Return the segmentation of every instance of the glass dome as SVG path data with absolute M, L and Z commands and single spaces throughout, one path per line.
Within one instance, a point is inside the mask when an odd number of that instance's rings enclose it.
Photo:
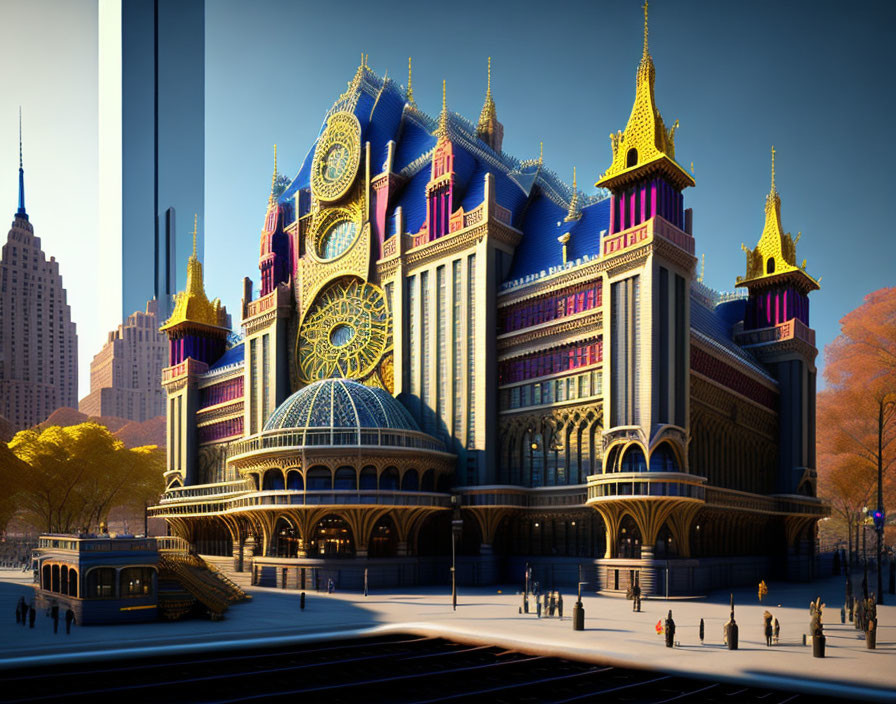
M 352 380 L 332 378 L 315 382 L 299 390 L 283 402 L 268 419 L 264 427 L 264 431 L 298 428 L 344 428 L 348 429 L 371 428 L 419 431 L 418 426 L 403 405 L 385 390 L 367 386 Z

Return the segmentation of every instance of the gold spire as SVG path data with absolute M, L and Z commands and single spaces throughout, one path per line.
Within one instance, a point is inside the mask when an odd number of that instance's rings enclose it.
M 582 216 L 578 209 L 578 197 L 577 184 L 576 167 L 574 166 L 572 194 L 567 215 L 564 219 L 564 222 L 568 222 L 577 220 Z
M 678 125 L 677 120 L 667 129 L 655 102 L 654 90 L 655 68 L 648 47 L 648 9 L 645 1 L 644 8 L 644 30 L 642 55 L 637 71 L 635 100 L 625 130 L 610 135 L 613 156 L 611 165 L 596 185 L 602 187 L 621 187 L 642 176 L 645 166 L 650 171 L 662 172 L 678 188 L 695 185 L 693 177 L 675 161 L 674 135 Z
M 704 279 L 705 265 L 705 253 L 701 253 L 701 263 L 700 274 L 698 278 L 698 283 L 703 283 Z
M 818 289 L 818 282 L 805 272 L 805 259 L 801 267 L 797 265 L 795 247 L 801 236 L 794 237 L 789 233 L 783 231 L 780 212 L 781 200 L 776 188 L 775 177 L 775 159 L 776 149 L 771 147 L 771 180 L 769 193 L 766 197 L 764 227 L 757 245 L 752 251 L 743 245 L 741 246 L 747 257 L 747 268 L 746 277 L 737 277 L 737 286 L 746 285 L 765 278 L 776 277 L 782 274 L 796 272 L 805 277 L 807 290 Z
M 412 81 L 412 59 L 413 58 L 409 57 L 408 62 L 408 80 L 406 102 L 412 106 L 416 106 L 413 94 Z
M 275 190 L 277 177 L 278 173 L 277 168 L 277 146 L 275 143 L 273 148 L 274 154 L 274 162 L 271 186 L 271 190 L 269 198 L 269 206 L 275 202 Z
M 446 81 L 443 79 L 442 109 L 440 114 L 438 127 L 435 134 L 439 139 L 443 138 L 447 138 L 448 132 L 448 118 L 446 94 Z
M 488 58 L 487 81 L 487 89 L 484 104 L 482 108 L 477 126 L 477 135 L 491 147 L 495 152 L 500 152 L 503 138 L 503 126 L 498 122 L 495 103 L 492 96 L 491 89 L 491 57 Z
M 543 165 L 543 141 L 540 141 L 539 159 L 538 160 L 539 165 Z
M 226 313 L 218 298 L 210 302 L 204 290 L 203 273 L 202 265 L 197 256 L 198 215 L 194 213 L 193 250 L 188 260 L 187 280 L 185 289 L 177 294 L 174 309 L 170 318 L 159 330 L 164 331 L 185 323 L 191 323 L 220 328 L 224 328 L 226 323 Z

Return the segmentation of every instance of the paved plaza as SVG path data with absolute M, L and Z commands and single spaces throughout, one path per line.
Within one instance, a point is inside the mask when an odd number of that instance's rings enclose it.
M 570 617 L 576 596 L 564 592 L 564 620 L 518 614 L 522 599 L 515 588 L 484 588 L 461 590 L 457 612 L 453 612 L 447 590 L 421 587 L 412 593 L 393 591 L 363 595 L 353 592 L 326 594 L 308 593 L 305 612 L 300 611 L 297 592 L 253 587 L 253 601 L 231 607 L 223 621 L 196 620 L 138 625 L 75 627 L 67 637 L 63 623 L 55 636 L 50 619 L 39 613 L 34 630 L 15 625 L 14 608 L 20 594 L 30 598 L 29 574 L 0 569 L 0 612 L 8 615 L 0 621 L 0 668 L 107 657 L 244 648 L 251 645 L 298 642 L 333 637 L 401 632 L 445 637 L 469 643 L 493 644 L 522 651 L 629 667 L 648 667 L 676 674 L 688 674 L 846 697 L 861 700 L 896 701 L 896 605 L 879 606 L 878 649 L 869 652 L 851 624 L 840 625 L 839 606 L 843 599 L 843 579 L 830 578 L 810 585 L 771 583 L 766 603 L 759 605 L 754 589 L 735 590 L 736 618 L 740 628 L 739 651 L 729 651 L 722 645 L 722 627 L 728 617 L 728 593 L 714 593 L 703 599 L 644 600 L 642 614 L 633 614 L 629 600 L 590 595 L 583 598 L 586 611 L 585 632 L 573 632 Z M 813 659 L 810 648 L 802 645 L 802 634 L 809 629 L 808 602 L 817 595 L 826 603 L 827 658 Z M 769 649 L 764 643 L 761 614 L 767 607 L 781 624 L 781 643 Z M 667 649 L 654 626 L 672 608 L 679 648 Z M 705 640 L 701 646 L 697 632 L 700 619 L 704 618 Z

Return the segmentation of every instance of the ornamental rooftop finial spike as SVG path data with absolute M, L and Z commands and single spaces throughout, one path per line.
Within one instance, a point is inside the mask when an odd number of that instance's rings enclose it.
M 647 57 L 649 55 L 648 48 L 648 2 L 649 1 L 645 0 L 643 7 L 644 15 L 644 22 L 643 45 L 643 57 Z
M 577 220 L 581 217 L 578 207 L 578 200 L 577 181 L 576 168 L 574 165 L 573 175 L 572 197 L 570 201 L 568 213 L 564 220 L 566 222 Z
M 776 193 L 775 174 L 775 153 L 776 151 L 774 145 L 772 145 L 771 150 L 771 193 Z
M 192 259 L 197 260 L 197 234 L 198 214 L 194 213 L 194 227 L 192 235 L 193 241 Z
M 415 105 L 415 102 L 413 94 L 412 81 L 412 59 L 413 58 L 409 57 L 408 62 L 408 80 L 406 102 L 411 105 Z
M 439 138 L 446 138 L 448 133 L 448 118 L 446 92 L 446 82 L 443 78 L 442 86 L 443 90 L 442 101 L 442 109 L 440 114 L 438 128 L 435 135 Z

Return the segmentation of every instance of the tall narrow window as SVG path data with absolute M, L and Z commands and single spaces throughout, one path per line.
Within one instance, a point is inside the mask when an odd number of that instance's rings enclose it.
M 463 374 L 463 346 L 462 309 L 461 304 L 463 292 L 462 287 L 462 261 L 459 259 L 452 262 L 453 290 L 453 314 L 452 323 L 453 345 L 453 376 L 452 381 L 454 402 L 452 436 L 457 439 L 461 432 L 463 417 L 462 395 L 463 389 L 462 384 Z
M 269 379 L 270 375 L 269 364 L 269 334 L 262 335 L 262 364 L 260 372 L 262 376 L 262 420 L 265 421 L 272 409 L 270 407 L 270 396 Z
M 437 358 L 436 362 L 437 368 L 437 427 L 441 436 L 443 428 L 447 426 L 446 411 L 447 379 L 447 358 L 446 341 L 448 320 L 447 315 L 446 286 L 446 275 L 445 266 L 440 266 L 437 270 L 437 309 L 436 316 L 437 335 L 436 350 Z
M 417 304 L 417 276 L 411 276 L 408 280 L 408 293 L 407 297 L 408 305 L 408 352 L 409 362 L 407 366 L 409 378 L 407 386 L 412 397 L 413 414 L 419 418 L 418 410 L 419 388 L 418 368 L 419 364 L 418 356 L 419 350 L 417 332 L 417 319 L 418 315 Z
M 467 484 L 472 485 L 476 482 L 477 456 L 473 451 L 475 447 L 476 407 L 476 386 L 475 382 L 476 340 L 476 255 L 471 253 L 468 257 L 467 300 L 467 438 L 466 446 L 468 451 L 467 458 Z
M 258 401 L 257 378 L 257 367 L 258 363 L 257 338 L 250 339 L 250 354 L 248 362 L 250 370 L 250 434 L 256 434 L 258 427 L 258 418 L 259 410 L 257 405 Z
M 423 271 L 420 276 L 421 303 L 420 324 L 420 343 L 422 348 L 421 389 L 421 410 L 423 422 L 422 427 L 425 432 L 432 433 L 433 420 L 432 377 L 429 372 L 430 368 L 431 350 L 432 342 L 430 338 L 430 318 L 429 314 L 430 300 L 429 271 Z

